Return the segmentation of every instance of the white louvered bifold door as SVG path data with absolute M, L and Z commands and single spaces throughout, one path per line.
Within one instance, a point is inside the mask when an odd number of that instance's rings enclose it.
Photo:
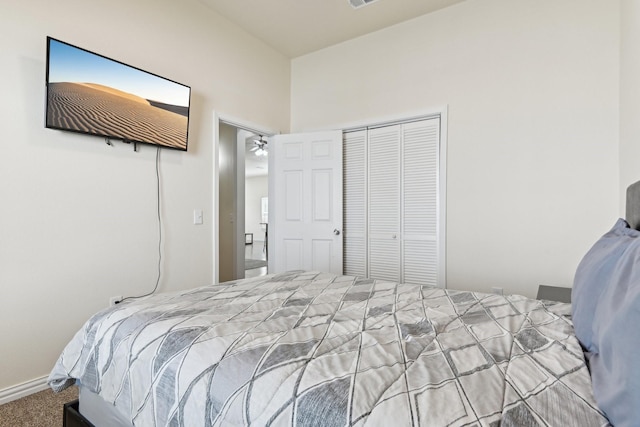
M 439 117 L 421 121 L 409 123 L 402 125 L 402 210 L 401 214 L 402 222 L 402 281 L 406 283 L 431 285 L 437 286 L 437 277 L 438 255 L 437 251 L 438 163 L 439 134 L 440 122 Z
M 344 214 L 344 274 L 363 276 L 375 279 L 425 285 L 444 286 L 443 256 L 444 246 L 439 240 L 444 238 L 444 227 L 439 217 L 442 213 L 439 198 L 443 197 L 440 179 L 441 143 L 441 119 L 440 116 L 345 133 L 343 142 Z
M 369 159 L 368 176 L 369 198 L 369 277 L 376 279 L 384 279 L 392 281 L 400 281 L 400 178 L 400 151 L 401 125 L 394 125 L 369 130 Z
M 367 143 L 367 130 L 344 133 L 343 146 L 343 182 L 344 234 L 343 238 L 344 246 L 344 274 L 366 277 L 368 272 L 367 257 L 367 208 L 368 204 L 367 189 Z

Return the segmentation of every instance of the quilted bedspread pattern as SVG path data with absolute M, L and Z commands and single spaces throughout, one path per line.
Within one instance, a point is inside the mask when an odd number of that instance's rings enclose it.
M 113 404 L 136 426 L 410 426 L 605 426 L 609 424 L 594 403 L 589 374 L 570 319 L 570 305 L 532 300 L 524 297 L 474 293 L 319 273 L 297 271 L 207 286 L 184 292 L 158 295 L 112 307 L 93 316 L 66 347 L 49 376 L 49 385 L 58 392 L 77 381 Z

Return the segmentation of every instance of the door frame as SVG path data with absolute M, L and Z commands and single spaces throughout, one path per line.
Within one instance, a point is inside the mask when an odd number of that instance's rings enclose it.
M 220 140 L 219 131 L 220 123 L 222 123 L 260 135 L 272 135 L 280 132 L 272 130 L 268 127 L 222 113 L 213 110 L 213 142 L 214 144 L 212 152 L 213 174 L 212 178 L 213 182 L 212 212 L 213 224 L 212 228 L 213 232 L 212 240 L 213 244 L 213 256 L 214 258 L 212 275 L 214 284 L 219 284 L 219 256 L 220 252 L 219 231 L 219 192 L 220 175 L 219 160 L 220 151 L 219 146 Z M 244 231 L 241 232 L 236 229 L 236 241 L 244 241 Z M 236 253 L 236 258 L 242 248 L 242 263 L 244 263 L 244 244 L 241 248 L 237 248 Z M 241 206 L 244 213 L 244 200 L 238 200 L 237 206 Z M 238 268 L 240 262 L 237 258 Z

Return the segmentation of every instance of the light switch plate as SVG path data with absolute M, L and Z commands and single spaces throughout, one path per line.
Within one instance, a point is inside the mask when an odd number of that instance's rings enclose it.
M 199 225 L 203 224 L 203 210 L 201 209 L 194 209 L 193 214 L 193 221 L 194 225 Z

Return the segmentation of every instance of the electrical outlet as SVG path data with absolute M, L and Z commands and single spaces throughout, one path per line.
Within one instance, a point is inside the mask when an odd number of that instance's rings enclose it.
M 503 288 L 497 287 L 492 287 L 491 290 L 493 294 L 502 295 L 503 295 Z
M 109 300 L 109 306 L 113 306 L 119 303 L 123 298 L 122 296 L 111 296 Z

